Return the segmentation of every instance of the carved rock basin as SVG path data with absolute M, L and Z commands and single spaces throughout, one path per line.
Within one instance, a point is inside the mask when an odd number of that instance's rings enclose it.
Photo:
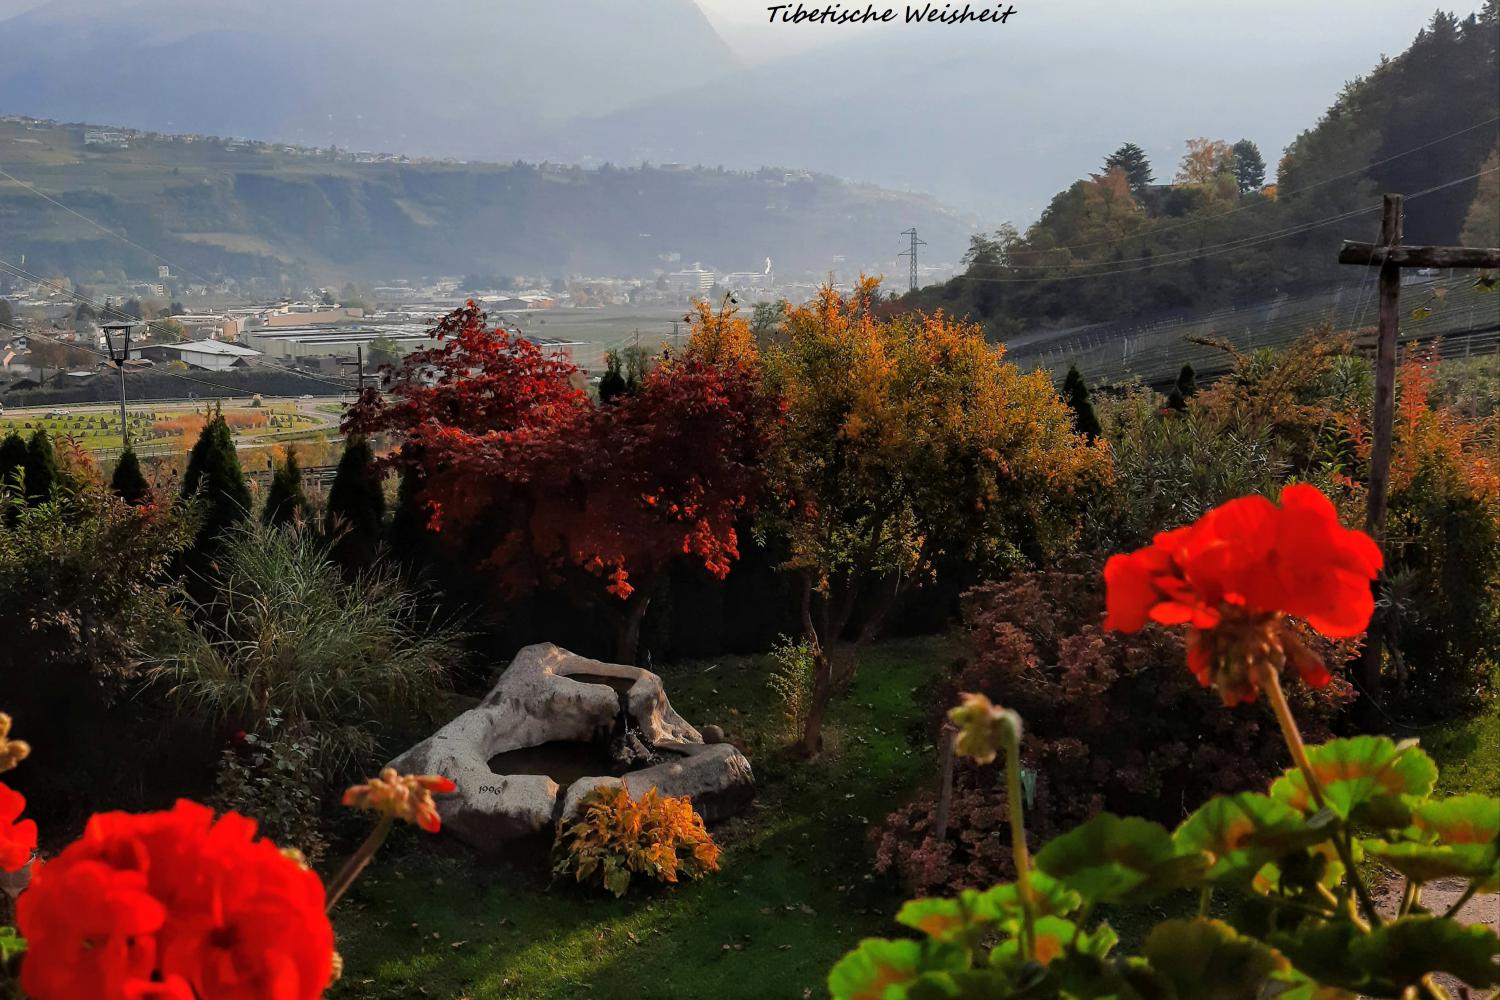
M 584 796 L 596 787 L 623 785 L 636 797 L 655 787 L 662 795 L 690 796 L 705 820 L 714 821 L 739 811 L 754 797 L 751 763 L 730 743 L 705 744 L 699 732 L 672 709 L 659 676 L 641 668 L 605 663 L 578 656 L 549 643 L 522 648 L 483 701 L 390 763 L 401 773 L 443 774 L 457 783 L 457 793 L 436 798 L 444 831 L 480 851 L 492 851 L 509 841 L 554 831 L 558 822 L 575 817 Z

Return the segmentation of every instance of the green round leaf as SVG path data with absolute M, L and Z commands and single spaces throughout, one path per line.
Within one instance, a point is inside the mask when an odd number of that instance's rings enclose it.
M 1174 833 L 1173 839 L 1179 853 L 1205 852 L 1213 862 L 1207 874 L 1211 880 L 1248 880 L 1266 863 L 1326 838 L 1327 832 L 1318 824 L 1309 823 L 1300 812 L 1263 794 L 1243 793 L 1212 799 L 1187 818 Z
M 1179 997 L 1192 997 L 1196 1000 L 1258 1000 L 1272 976 L 1290 970 L 1290 964 L 1284 956 L 1257 940 L 1243 936 L 1221 921 L 1198 918 L 1169 920 L 1157 925 L 1147 937 L 1143 950 L 1153 969 L 1171 983 Z
M 1207 867 L 1207 857 L 1198 851 L 1181 855 L 1165 827 L 1139 818 L 1101 813 L 1077 828 L 1052 840 L 1036 855 L 1036 867 L 1095 903 L 1137 901 L 1189 884 Z
M 1429 973 L 1446 972 L 1479 989 L 1500 983 L 1500 937 L 1483 925 L 1465 926 L 1453 920 L 1426 915 L 1411 915 L 1386 924 L 1365 935 L 1348 921 L 1303 924 L 1295 931 L 1273 935 L 1271 942 L 1290 958 L 1297 968 L 1319 982 L 1373 996 L 1399 996 L 1409 987 L 1417 986 Z
M 1481 891 L 1494 891 L 1495 884 L 1500 883 L 1500 851 L 1494 843 L 1476 844 L 1439 845 L 1405 842 L 1393 843 L 1377 840 L 1364 840 L 1366 854 L 1417 882 L 1428 882 L 1443 878 L 1464 878 L 1481 881 Z
M 1422 830 L 1435 836 L 1442 844 L 1493 844 L 1500 836 L 1500 798 L 1478 794 L 1469 794 L 1418 803 L 1413 812 L 1413 823 Z
M 865 939 L 857 949 L 847 955 L 829 972 L 828 985 L 834 1000 L 905 1000 L 912 995 L 909 991 L 919 982 L 925 986 L 921 996 L 941 996 L 945 994 L 930 992 L 934 986 L 969 968 L 970 954 L 967 949 L 929 941 Z
M 1437 767 L 1413 740 L 1397 743 L 1384 736 L 1362 736 L 1336 740 L 1307 749 L 1312 769 L 1324 793 L 1327 807 L 1341 820 L 1353 820 L 1380 827 L 1406 826 L 1411 812 L 1405 797 L 1424 797 L 1431 793 L 1437 774 Z M 1291 768 L 1271 786 L 1271 798 L 1304 813 L 1312 814 L 1317 808 L 1300 768 Z
M 918 942 L 902 940 L 866 939 L 852 952 L 839 961 L 829 973 L 828 987 L 835 1000 L 885 1000 L 888 988 L 913 983 L 920 975 L 922 949 Z

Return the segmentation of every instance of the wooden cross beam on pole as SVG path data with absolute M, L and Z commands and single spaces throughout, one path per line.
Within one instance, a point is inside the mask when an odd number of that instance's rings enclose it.
M 1395 371 L 1399 323 L 1401 268 L 1500 268 L 1500 248 L 1402 246 L 1403 212 L 1401 195 L 1384 195 L 1381 238 L 1378 244 L 1345 241 L 1338 256 L 1339 263 L 1379 267 L 1379 316 L 1372 445 L 1365 529 L 1378 542 L 1383 544 L 1390 470 L 1394 416 Z M 1382 654 L 1381 634 L 1375 626 L 1383 618 L 1379 609 L 1369 631 L 1360 672 L 1365 695 L 1379 703 Z

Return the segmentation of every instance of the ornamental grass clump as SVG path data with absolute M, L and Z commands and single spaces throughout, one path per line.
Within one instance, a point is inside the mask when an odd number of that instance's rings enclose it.
M 625 895 L 635 875 L 641 875 L 666 883 L 677 883 L 681 877 L 698 879 L 717 869 L 720 851 L 688 797 L 661 796 L 653 787 L 637 800 L 623 787 L 594 789 L 584 800 L 580 818 L 560 831 L 554 875 L 571 877 L 578 883 L 594 881 L 618 897 Z
M 827 981 L 835 1000 L 881 997 L 1155 997 L 1442 998 L 1450 995 L 1433 977 L 1443 972 L 1481 990 L 1500 984 L 1500 938 L 1493 929 L 1454 919 L 1475 894 L 1500 892 L 1500 799 L 1484 795 L 1433 798 L 1438 769 L 1414 742 L 1367 735 L 1305 747 L 1279 675 L 1290 667 L 1315 687 L 1329 678 L 1288 622 L 1293 615 L 1326 637 L 1347 636 L 1366 628 L 1372 609 L 1367 588 L 1381 561 L 1372 541 L 1339 525 L 1327 503 L 1294 486 L 1283 492 L 1281 503 L 1233 501 L 1186 528 L 1159 536 L 1148 550 L 1117 558 L 1107 572 L 1110 627 L 1140 630 L 1148 620 L 1190 627 L 1189 668 L 1230 707 L 1266 695 L 1295 764 L 1265 789 L 1211 799 L 1172 830 L 1144 819 L 1103 812 L 1028 855 L 1020 777 L 1021 719 L 974 693 L 950 713 L 955 751 L 979 762 L 1005 757 L 1015 883 L 907 903 L 897 916 L 918 938 L 865 941 L 835 966 Z M 1136 955 L 1118 952 L 1119 937 L 1096 909 L 1144 904 L 1181 889 L 1198 893 L 1198 915 L 1161 921 L 1146 934 Z M 1358 861 L 1375 858 L 1406 878 L 1395 912 L 1377 910 Z M 1423 905 L 1423 888 L 1438 879 L 1460 879 L 1467 887 L 1446 908 Z M 1208 918 L 1217 893 L 1236 898 L 1230 920 Z

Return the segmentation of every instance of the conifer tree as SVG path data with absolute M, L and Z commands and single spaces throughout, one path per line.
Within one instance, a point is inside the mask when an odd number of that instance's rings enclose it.
M 151 490 L 143 474 L 137 457 L 133 449 L 127 449 L 122 454 L 112 474 L 111 483 L 111 491 L 128 504 L 139 505 L 151 498 Z
M 10 488 L 19 474 L 23 474 L 26 460 L 27 451 L 26 442 L 17 431 L 12 430 L 0 444 L 0 488 Z
M 421 488 L 420 473 L 415 466 L 407 466 L 402 471 L 398 487 L 395 507 L 393 511 L 389 531 L 390 544 L 395 555 L 410 567 L 419 564 L 422 560 L 423 552 L 422 548 L 428 516 L 421 506 Z
M 375 558 L 382 535 L 385 510 L 384 496 L 379 474 L 374 465 L 374 455 L 365 438 L 356 436 L 349 438 L 329 491 L 325 521 L 325 532 L 332 541 L 332 556 L 345 570 L 354 571 L 368 567 Z
M 1195 378 L 1195 372 L 1190 364 L 1184 364 L 1174 385 L 1168 395 L 1167 404 L 1169 408 L 1179 412 L 1187 412 L 1187 400 L 1196 395 L 1198 391 Z
M 1138 198 L 1144 194 L 1154 180 L 1150 163 L 1143 149 L 1133 142 L 1127 142 L 1105 159 L 1104 172 L 1118 168 L 1124 172 L 1130 189 Z
M 239 460 L 233 436 L 220 410 L 216 410 L 204 428 L 190 453 L 182 488 L 183 498 L 197 497 L 202 511 L 202 519 L 195 548 L 201 551 L 231 527 L 241 523 L 249 517 L 251 498 Z
M 1177 380 L 1176 387 L 1185 400 L 1191 398 L 1197 394 L 1198 390 L 1195 377 L 1195 372 L 1190 363 L 1185 363 L 1180 372 Z
M 276 468 L 267 495 L 266 503 L 262 513 L 262 523 L 271 526 L 278 526 L 298 520 L 306 511 L 308 503 L 302 487 L 301 471 L 294 449 L 289 447 L 284 461 Z
M 601 378 L 599 386 L 599 398 L 601 402 L 608 403 L 626 392 L 626 382 L 622 372 L 622 363 L 619 351 L 611 350 L 606 353 L 606 372 Z
M 38 428 L 28 442 L 24 470 L 27 502 L 33 505 L 45 502 L 52 496 L 53 491 L 60 483 L 62 478 L 55 451 L 49 436 L 44 429 Z
M 1252 140 L 1242 139 L 1234 144 L 1232 149 L 1235 159 L 1235 172 L 1241 195 L 1264 187 L 1267 166 L 1257 146 Z
M 1095 440 L 1101 432 L 1102 428 L 1093 408 L 1088 387 L 1075 365 L 1071 365 L 1064 382 L 1062 394 L 1067 404 L 1073 412 L 1075 429 L 1090 441 Z

